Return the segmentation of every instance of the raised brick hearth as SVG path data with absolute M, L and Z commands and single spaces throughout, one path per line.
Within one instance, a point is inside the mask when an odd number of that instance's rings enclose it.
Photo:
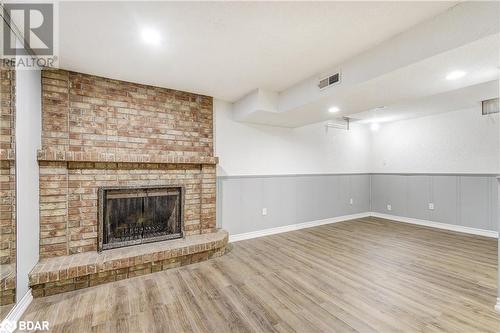
M 227 237 L 219 239 L 199 238 L 201 234 L 213 234 L 216 238 L 225 233 L 216 229 L 215 212 L 217 159 L 213 154 L 213 102 L 211 97 L 114 80 L 61 70 L 42 71 L 42 148 L 38 154 L 40 173 L 40 262 L 32 273 L 30 282 L 38 296 L 95 284 L 94 282 L 79 283 L 83 281 L 106 281 L 135 275 L 138 270 L 150 272 L 175 266 L 174 262 L 187 263 L 223 253 Z M 168 241 L 130 247 L 131 250 L 113 249 L 98 253 L 98 189 L 104 187 L 124 187 L 179 186 L 184 189 L 183 232 L 185 239 Z M 168 242 L 176 245 L 180 241 L 190 244 L 204 239 L 207 244 L 196 244 L 199 248 L 178 254 L 164 254 L 164 258 L 138 262 L 129 255 L 139 248 L 150 252 L 141 254 L 147 257 L 162 252 Z M 74 275 L 66 265 L 70 262 L 79 262 L 82 257 L 103 260 L 98 268 Z M 114 257 L 107 251 L 118 251 L 129 254 L 122 258 L 128 263 L 117 267 L 106 259 Z M 174 260 L 171 265 L 162 260 Z
M 137 276 L 177 267 L 224 255 L 228 237 L 227 231 L 219 230 L 213 233 L 192 236 L 181 239 L 139 245 L 130 247 L 108 250 L 101 253 L 95 252 L 89 252 L 68 256 L 44 259 L 39 262 L 30 274 L 30 283 L 34 297 L 46 296 Z

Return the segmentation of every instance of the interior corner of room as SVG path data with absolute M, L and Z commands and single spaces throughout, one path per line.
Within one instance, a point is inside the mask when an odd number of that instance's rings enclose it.
M 3 25 L 19 52 L 11 58 L 3 54 L 0 69 L 0 305 L 1 328 L 11 332 L 22 322 L 47 323 L 49 330 L 85 332 L 180 331 L 219 332 L 243 331 L 428 332 L 494 332 L 500 325 L 500 115 L 499 110 L 500 6 L 498 2 L 156 2 L 60 2 L 55 5 L 57 66 L 33 66 L 8 61 L 36 55 L 2 2 Z

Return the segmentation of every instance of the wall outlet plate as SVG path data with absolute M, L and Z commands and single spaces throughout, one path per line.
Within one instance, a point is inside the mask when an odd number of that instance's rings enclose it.
M 350 205 L 353 205 L 354 201 L 353 198 L 350 198 L 350 202 L 349 200 Z
M 267 215 L 267 208 L 262 208 L 262 215 L 265 216 Z
M 434 210 L 434 203 L 429 203 L 428 206 L 429 210 Z
M 387 210 L 390 211 L 392 211 L 392 205 L 390 204 L 387 205 Z

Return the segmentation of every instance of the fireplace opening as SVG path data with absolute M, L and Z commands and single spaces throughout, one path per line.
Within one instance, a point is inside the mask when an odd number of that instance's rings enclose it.
M 183 187 L 149 187 L 147 188 L 101 188 L 99 197 L 100 201 L 99 229 L 99 249 L 103 250 L 132 245 L 178 238 L 183 237 Z

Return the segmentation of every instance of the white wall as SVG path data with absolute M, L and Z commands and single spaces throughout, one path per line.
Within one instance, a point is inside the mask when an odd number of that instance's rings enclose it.
M 498 114 L 490 116 L 482 116 L 480 107 L 449 112 L 418 118 L 382 124 L 378 132 L 373 132 L 365 125 L 353 125 L 349 132 L 337 129 L 325 129 L 324 122 L 293 129 L 249 124 L 232 120 L 231 104 L 222 101 L 214 100 L 215 122 L 215 137 L 216 155 L 220 157 L 218 175 L 266 175 L 289 174 L 340 173 L 483 173 L 500 174 L 500 122 Z
M 498 114 L 490 116 L 481 116 L 481 109 L 478 107 L 433 115 L 425 117 L 383 124 L 378 132 L 374 132 L 372 136 L 371 165 L 371 172 L 407 173 L 500 173 L 500 151 L 499 118 Z
M 232 119 L 231 104 L 216 99 L 214 103 L 215 123 L 215 150 L 220 159 L 219 163 L 218 176 L 231 175 L 266 175 L 289 174 L 342 173 L 365 173 L 369 171 L 369 142 L 370 134 L 364 126 L 355 126 L 349 131 L 337 129 L 326 129 L 325 124 L 321 123 L 306 126 L 294 129 L 249 124 L 237 122 Z
M 28 292 L 28 274 L 37 262 L 39 257 L 39 192 L 37 152 L 41 145 L 41 72 L 37 70 L 21 70 L 16 70 L 16 161 L 17 235 L 17 302 Z

